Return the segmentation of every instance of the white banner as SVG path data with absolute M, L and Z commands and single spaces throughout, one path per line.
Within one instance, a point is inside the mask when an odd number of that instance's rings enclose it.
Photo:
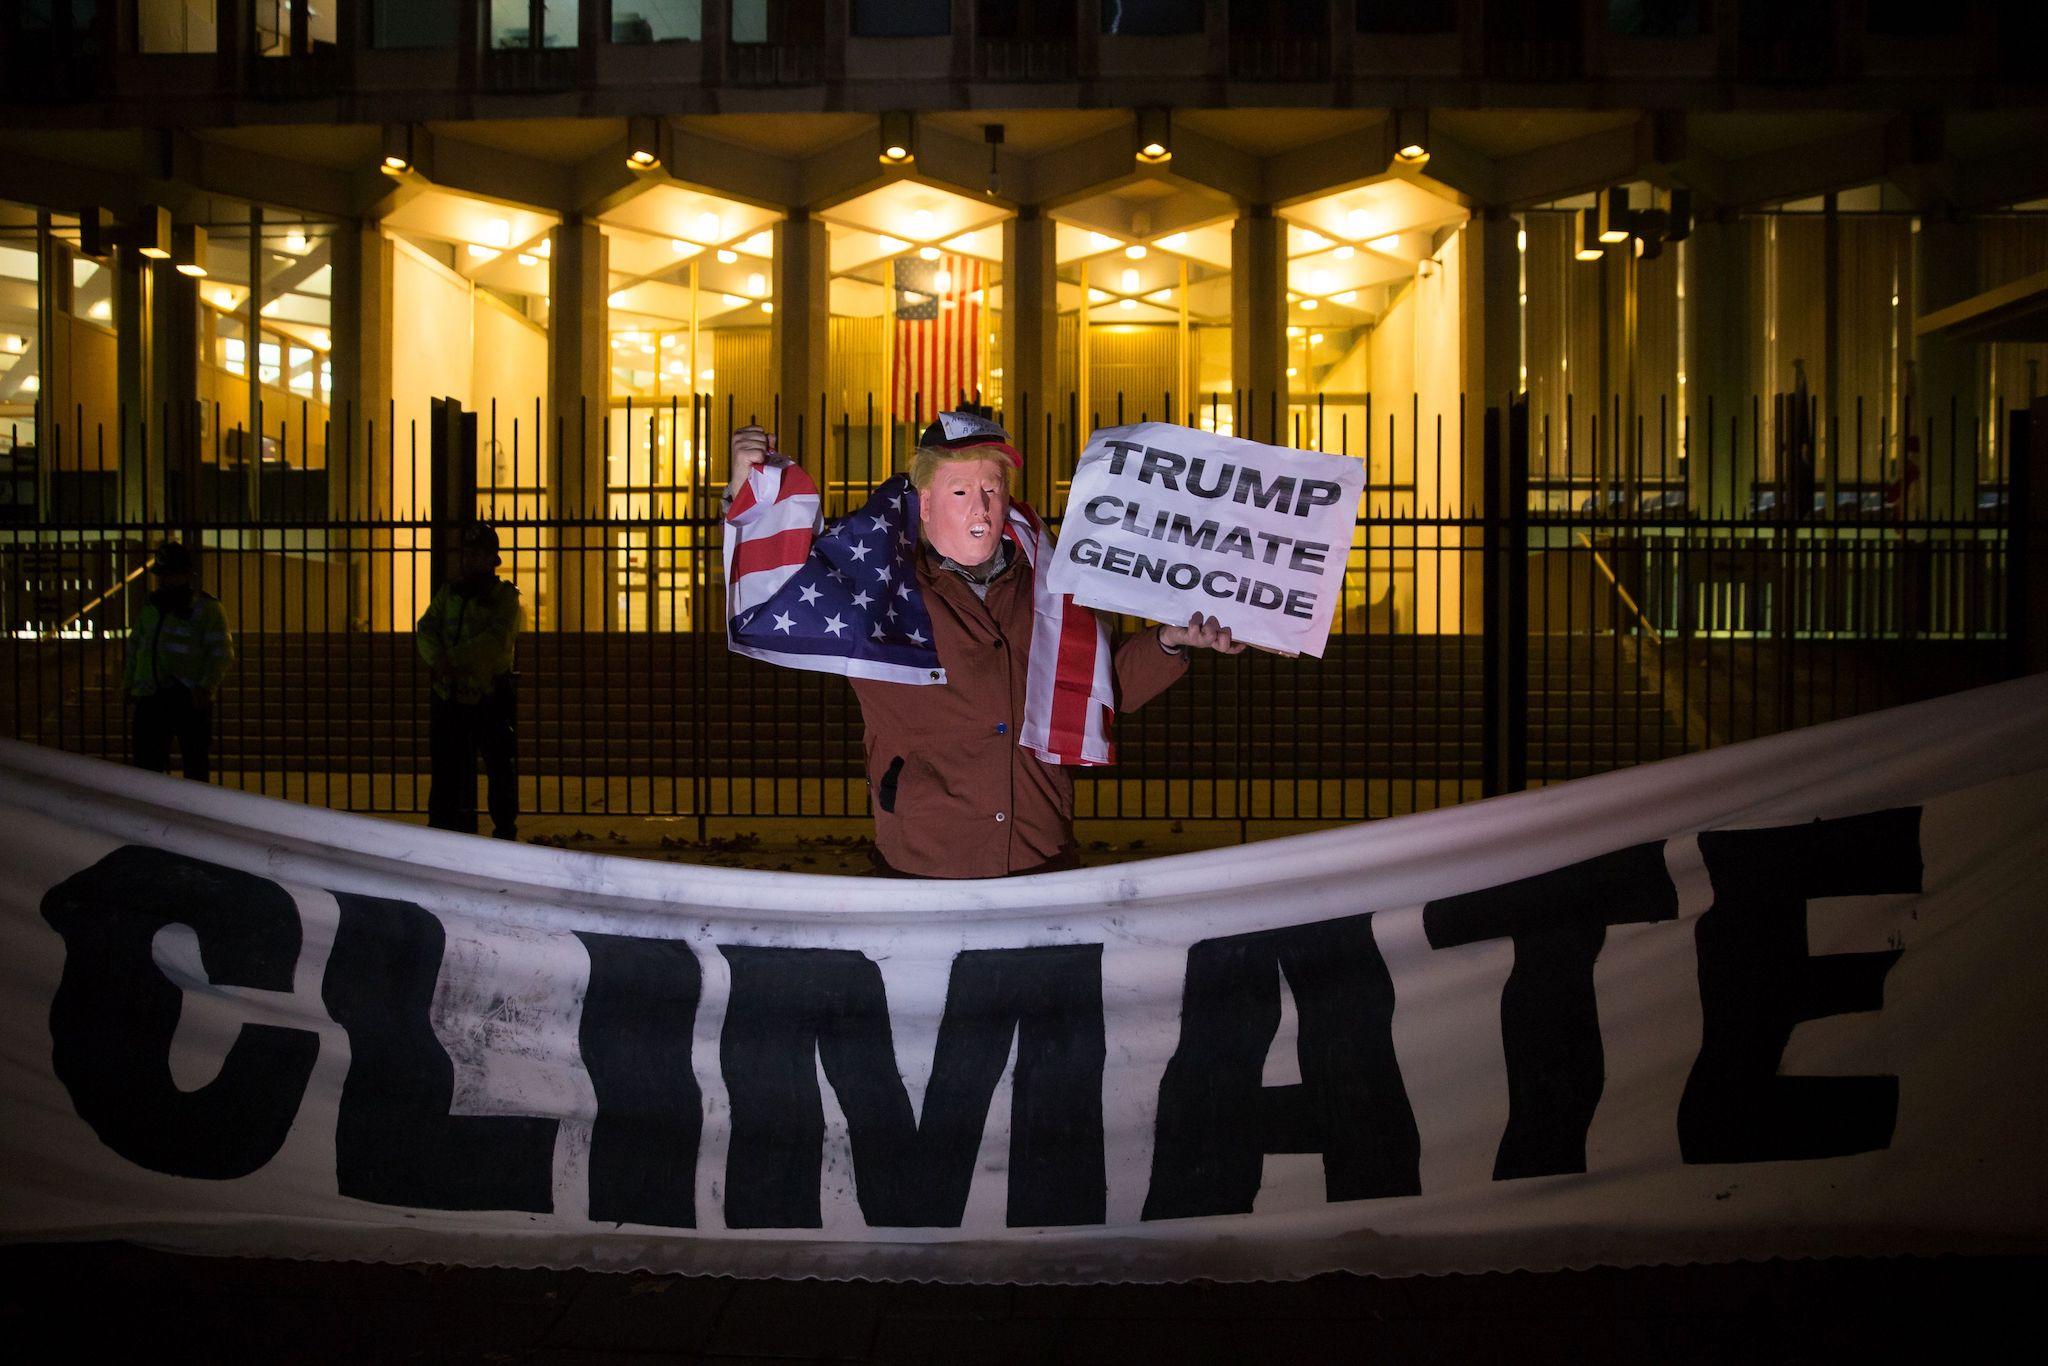
M 1435 814 L 1143 863 L 987 883 L 913 883 L 696 868 L 488 841 L 301 807 L 0 741 L 1 1238 L 121 1238 L 214 1252 L 781 1275 L 1038 1282 L 1301 1276 L 1334 1269 L 1390 1274 L 1852 1254 L 2040 1251 L 2048 1241 L 2041 1058 L 2048 1055 L 2048 676 Z
M 1365 473 L 1359 460 L 1256 443 L 1168 423 L 1153 422 L 1096 431 L 1078 461 L 1049 581 L 1051 588 L 1087 606 L 1181 626 L 1196 612 L 1220 619 L 1239 640 L 1292 654 L 1322 655 L 1340 594 Z

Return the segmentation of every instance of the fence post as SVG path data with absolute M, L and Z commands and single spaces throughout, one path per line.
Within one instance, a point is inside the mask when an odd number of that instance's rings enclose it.
M 1528 409 L 1526 397 L 1517 397 L 1506 410 L 1488 407 L 1484 421 L 1485 544 L 1482 560 L 1483 795 L 1490 796 L 1524 789 L 1527 781 L 1528 681 Z
M 2042 503 L 2048 496 L 2048 397 L 2035 399 L 2030 409 L 2014 410 L 2008 428 L 2007 538 L 2006 549 L 2006 637 L 2007 673 L 2016 676 L 2048 670 L 2048 633 L 2033 619 L 2048 600 L 2048 547 L 2040 534 Z

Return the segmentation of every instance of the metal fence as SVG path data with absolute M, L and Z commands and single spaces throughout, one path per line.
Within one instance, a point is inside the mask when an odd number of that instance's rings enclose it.
M 1326 657 L 1203 658 L 1184 683 L 1119 724 L 1120 764 L 1079 776 L 1077 815 L 1246 822 L 1369 819 L 1550 783 L 1986 682 L 2015 671 L 2026 618 L 2014 591 L 2013 536 L 2028 526 L 2010 468 L 2027 434 L 1916 420 L 1893 432 L 1790 416 L 1783 401 L 1626 417 L 1613 402 L 1533 422 L 1525 405 L 1291 402 L 1232 394 L 1150 414 L 1361 458 L 1368 482 Z M 719 502 L 732 428 L 759 419 L 816 473 L 830 513 L 845 512 L 906 456 L 915 429 L 878 419 L 873 401 L 760 413 L 701 397 L 571 417 L 441 409 L 425 423 L 301 410 L 251 436 L 192 406 L 98 427 L 49 413 L 12 452 L 13 496 L 0 527 L 1 717 L 9 735 L 113 759 L 130 752 L 121 665 L 128 628 L 143 600 L 145 550 L 166 533 L 202 547 L 202 578 L 235 623 L 239 659 L 215 702 L 215 781 L 321 805 L 379 813 L 425 809 L 428 684 L 411 631 L 429 596 L 435 536 L 469 514 L 495 520 L 530 616 L 517 653 L 523 812 L 697 816 L 855 816 L 867 811 L 857 707 L 840 680 L 759 666 L 724 649 Z M 1072 398 L 1008 414 L 1025 460 L 1018 492 L 1058 524 L 1081 430 L 1149 414 L 1123 398 L 1085 422 Z

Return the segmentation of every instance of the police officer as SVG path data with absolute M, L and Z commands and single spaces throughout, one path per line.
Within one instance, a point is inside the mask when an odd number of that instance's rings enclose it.
M 196 588 L 193 552 L 179 541 L 167 540 L 158 545 L 149 566 L 154 585 L 128 638 L 125 683 L 133 705 L 133 763 L 156 772 L 168 771 L 171 743 L 177 740 L 184 777 L 203 782 L 210 777 L 211 707 L 214 693 L 233 659 L 233 644 L 224 609 L 217 598 Z
M 518 802 L 515 748 L 514 642 L 523 618 L 519 590 L 494 572 L 501 562 L 497 532 L 488 523 L 476 522 L 461 527 L 455 572 L 433 598 L 417 625 L 417 649 L 431 673 L 429 826 L 440 829 L 476 833 L 475 776 L 479 756 L 486 770 L 488 803 L 495 838 L 515 840 Z

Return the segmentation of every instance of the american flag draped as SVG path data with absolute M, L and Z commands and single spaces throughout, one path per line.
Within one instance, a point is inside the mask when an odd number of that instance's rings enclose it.
M 820 531 L 820 503 L 815 485 L 800 465 L 771 463 L 755 470 L 727 513 L 725 556 L 729 601 L 728 644 L 735 653 L 789 667 L 894 683 L 944 685 L 945 673 L 916 574 L 918 500 L 907 474 L 882 483 L 859 511 Z M 1046 589 L 1040 562 L 1052 539 L 1029 508 L 1013 504 L 1005 536 L 1022 554 L 1033 577 L 1034 624 L 1020 744 L 1049 763 L 1091 765 L 1114 762 L 1110 726 L 1114 701 L 1108 633 L 1092 611 Z
M 891 373 L 894 411 L 913 423 L 922 424 L 929 415 L 979 391 L 983 313 L 984 264 L 972 258 L 943 254 L 930 262 L 910 255 L 894 260 L 896 311 Z

